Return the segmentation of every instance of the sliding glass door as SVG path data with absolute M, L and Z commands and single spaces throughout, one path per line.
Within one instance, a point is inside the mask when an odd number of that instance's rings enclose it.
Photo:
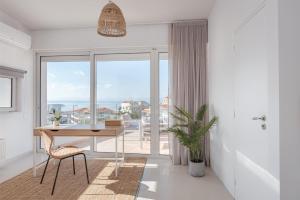
M 96 119 L 97 123 L 101 123 L 105 120 L 112 119 L 121 119 L 124 121 L 125 129 L 125 153 L 134 153 L 149 154 L 150 152 L 151 125 L 150 120 L 150 54 L 113 54 L 111 55 L 102 55 L 96 56 L 97 86 L 97 94 Z M 97 150 L 101 152 L 111 152 L 114 147 L 114 142 L 112 138 L 109 139 L 97 138 Z
M 40 116 L 37 123 L 40 126 L 51 125 L 53 120 L 53 114 L 54 110 L 61 113 L 60 124 L 64 125 L 77 124 L 91 124 L 95 123 L 100 124 L 110 119 L 120 119 L 124 121 L 125 131 L 125 152 L 139 154 L 169 154 L 168 135 L 167 131 L 169 118 L 168 109 L 169 96 L 168 93 L 168 67 L 167 54 L 153 50 L 146 53 L 98 54 L 89 52 L 84 55 L 70 56 L 40 56 L 40 89 L 38 92 L 40 96 L 38 108 Z M 93 150 L 105 153 L 114 151 L 114 138 L 101 138 L 103 137 L 92 140 L 88 138 L 60 138 L 56 140 L 56 144 L 70 143 Z

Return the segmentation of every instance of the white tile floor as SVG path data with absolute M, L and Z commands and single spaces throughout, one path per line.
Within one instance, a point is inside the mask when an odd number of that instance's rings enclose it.
M 195 178 L 188 175 L 186 166 L 173 166 L 169 158 L 165 157 L 166 158 L 152 158 L 148 159 L 143 178 L 141 183 L 139 192 L 137 200 L 233 200 L 233 198 L 225 188 L 223 185 L 210 169 L 206 169 L 206 176 L 201 178 Z
M 149 158 L 147 162 L 141 184 L 139 190 L 137 200 L 209 200 L 233 200 L 233 199 L 227 190 L 210 169 L 206 169 L 206 176 L 201 178 L 194 178 L 188 175 L 186 166 L 173 166 L 168 156 L 163 156 L 158 158 Z M 16 161 L 13 161 L 0 167 L 0 183 L 11 178 L 32 167 L 32 154 L 26 154 Z M 45 159 L 45 155 L 39 155 L 39 159 Z

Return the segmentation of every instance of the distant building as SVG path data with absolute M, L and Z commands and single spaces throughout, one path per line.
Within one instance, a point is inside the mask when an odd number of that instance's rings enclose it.
M 161 105 L 169 105 L 169 97 L 164 97 L 162 101 Z
M 150 108 L 145 108 L 147 109 L 143 109 L 142 112 L 142 123 L 145 124 L 150 124 L 151 115 Z
M 102 121 L 108 119 L 115 119 L 119 116 L 116 114 L 118 114 L 117 112 L 111 109 L 104 107 L 100 107 L 102 108 L 97 108 L 96 112 L 97 114 L 97 119 L 98 121 Z
M 120 112 L 123 113 L 130 113 L 131 111 L 131 103 L 129 101 L 125 101 L 121 103 Z
M 124 101 L 121 103 L 120 112 L 123 113 L 141 113 L 143 109 L 149 108 L 150 104 L 148 102 L 144 101 Z
M 169 97 L 164 97 L 160 105 L 160 124 L 162 125 L 166 125 L 168 124 L 169 114 Z
M 80 108 L 73 111 L 75 113 L 88 114 L 90 113 L 90 109 L 88 108 Z

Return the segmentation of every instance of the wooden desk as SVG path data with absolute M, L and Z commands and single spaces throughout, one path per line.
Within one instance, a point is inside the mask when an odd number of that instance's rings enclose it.
M 36 176 L 37 163 L 36 162 L 36 150 L 37 138 L 41 135 L 41 131 L 43 131 L 50 135 L 50 136 L 57 137 L 61 136 L 66 137 L 114 137 L 116 138 L 115 147 L 115 167 L 116 167 L 115 171 L 116 177 L 118 174 L 118 161 L 120 160 L 118 150 L 118 137 L 122 135 L 122 143 L 123 141 L 122 150 L 122 155 L 121 160 L 124 161 L 125 154 L 124 153 L 124 127 L 122 126 L 107 126 L 99 124 L 100 125 L 63 125 L 55 127 L 53 126 L 48 126 L 35 128 L 33 132 L 33 176 Z

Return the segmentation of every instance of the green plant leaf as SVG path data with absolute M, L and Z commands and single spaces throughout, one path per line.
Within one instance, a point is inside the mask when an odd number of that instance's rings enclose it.
M 181 122 L 187 123 L 187 119 L 181 116 L 179 116 L 173 113 L 170 113 L 171 116 L 175 119 Z
M 178 139 L 181 144 L 187 147 L 190 147 L 192 142 L 191 143 L 189 135 L 186 132 L 179 128 L 169 128 L 168 130 L 171 132 L 175 134 L 175 135 Z
M 193 119 L 191 114 L 187 112 L 183 109 L 176 107 L 176 114 L 171 114 L 174 118 L 178 120 L 178 123 L 174 124 L 168 131 L 172 132 L 178 139 L 180 143 L 188 148 L 190 152 L 191 159 L 196 160 L 194 161 L 199 161 L 203 160 L 204 152 L 203 147 L 203 143 L 205 136 L 208 132 L 211 127 L 216 123 L 217 119 L 218 118 L 214 117 L 207 123 L 205 123 L 204 117 L 207 109 L 206 105 L 202 105 L 196 116 L 196 120 Z
M 185 110 L 184 108 L 180 108 L 176 106 L 175 105 L 176 112 L 186 117 L 188 120 L 193 121 L 193 118 L 191 114 L 186 111 Z
M 216 122 L 217 121 L 217 117 L 213 117 L 210 121 L 210 122 L 205 125 L 201 128 L 199 129 L 195 135 L 196 137 L 200 139 L 200 137 L 205 135 L 209 130 Z
M 205 104 L 203 105 L 199 108 L 199 109 L 197 113 L 197 117 L 196 115 L 197 120 L 202 121 L 204 120 L 205 114 L 207 110 L 207 105 Z
M 188 128 L 189 126 L 189 124 L 174 124 L 173 127 L 177 127 Z

